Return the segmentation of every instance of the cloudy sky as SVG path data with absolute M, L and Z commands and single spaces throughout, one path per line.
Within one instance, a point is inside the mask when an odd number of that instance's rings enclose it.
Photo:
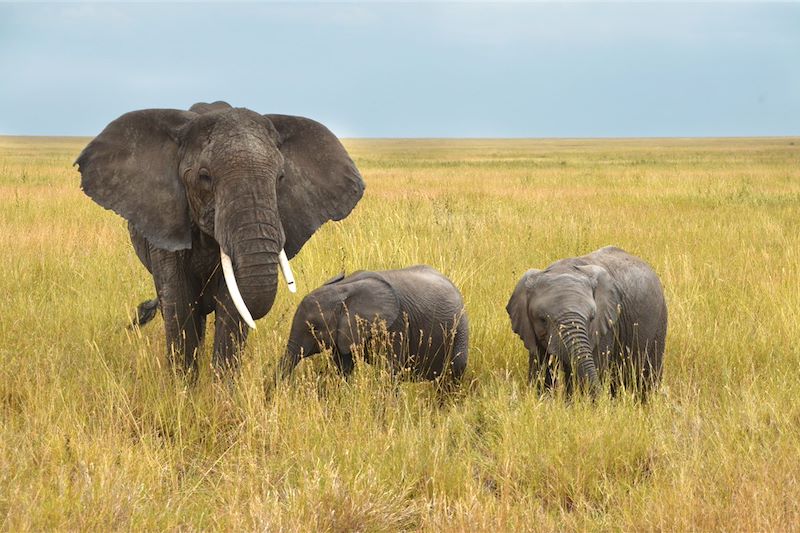
M 152 107 L 188 108 L 193 102 L 221 100 L 262 112 L 304 115 L 324 122 L 342 137 L 559 137 L 800 135 L 800 3 L 613 3 L 461 3 L 241 4 L 237 3 L 115 4 L 0 4 L 0 134 L 94 135 L 124 111 Z

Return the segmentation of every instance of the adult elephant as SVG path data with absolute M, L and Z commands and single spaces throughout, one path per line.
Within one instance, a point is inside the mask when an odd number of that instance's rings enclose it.
M 661 377 L 667 325 L 667 309 L 661 284 L 653 269 L 640 259 L 616 247 L 606 247 L 584 256 L 557 261 L 543 270 L 529 269 L 518 283 L 506 307 L 511 320 L 513 331 L 519 335 L 529 353 L 529 382 L 533 382 L 541 369 L 545 388 L 553 387 L 556 368 L 560 367 L 565 374 L 567 394 L 571 393 L 574 378 L 595 396 L 599 391 L 601 378 L 608 377 L 612 394 L 623 384 L 640 393 L 643 399 L 651 387 L 658 383 Z
M 153 277 L 165 325 L 168 352 L 188 370 L 197 369 L 196 351 L 203 341 L 206 315 L 215 311 L 214 365 L 217 369 L 236 366 L 240 349 L 254 320 L 267 314 L 276 298 L 278 262 L 291 282 L 288 262 L 325 221 L 345 218 L 362 196 L 365 186 L 359 171 L 337 138 L 325 126 L 306 118 L 282 115 L 262 115 L 245 108 L 234 108 L 224 102 L 194 104 L 189 111 L 173 109 L 146 109 L 127 113 L 110 123 L 77 157 L 83 191 L 97 203 L 125 217 L 135 252 Z

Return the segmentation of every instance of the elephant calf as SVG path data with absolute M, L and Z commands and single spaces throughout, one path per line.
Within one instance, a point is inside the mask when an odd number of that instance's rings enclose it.
M 621 384 L 639 392 L 644 400 L 648 391 L 660 381 L 667 325 L 667 309 L 661 284 L 655 272 L 643 261 L 616 247 L 606 247 L 581 257 L 562 259 L 542 270 L 528 270 L 518 283 L 506 307 L 511 320 L 513 331 L 519 335 L 529 353 L 529 383 L 533 382 L 541 368 L 545 388 L 552 388 L 555 369 L 559 366 L 564 371 L 567 395 L 572 392 L 574 371 L 579 383 L 588 387 L 592 395 L 597 395 L 601 378 L 607 378 L 613 395 Z
M 451 281 L 433 268 L 426 266 L 414 266 L 404 269 L 375 272 L 361 271 L 345 277 L 343 273 L 307 295 L 300 304 L 294 316 L 287 348 L 281 364 L 283 376 L 288 376 L 301 359 L 318 353 L 327 346 L 332 350 L 335 363 L 344 376 L 348 376 L 354 368 L 353 350 L 357 347 L 363 348 L 365 360 L 370 361 L 370 351 L 377 345 L 386 349 L 389 357 L 389 367 L 394 375 L 407 371 L 412 378 L 432 380 L 445 376 L 452 384 L 460 379 L 468 362 L 468 322 L 461 294 Z

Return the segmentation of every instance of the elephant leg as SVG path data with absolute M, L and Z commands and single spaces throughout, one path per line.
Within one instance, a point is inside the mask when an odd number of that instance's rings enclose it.
M 457 327 L 453 344 L 452 353 L 449 363 L 449 372 L 445 371 L 448 380 L 454 383 L 460 383 L 462 377 L 466 369 L 468 361 L 469 338 L 468 325 L 466 314 L 462 314 Z
M 249 328 L 237 310 L 225 285 L 224 280 L 220 280 L 220 288 L 217 293 L 217 299 L 215 309 L 215 331 L 213 361 L 213 365 L 216 371 L 224 371 L 237 370 L 240 363 L 240 355 L 249 332 Z
M 198 348 L 198 352 L 203 347 L 205 338 L 206 328 L 206 314 L 201 311 L 203 310 L 197 309 L 192 315 L 194 322 L 195 331 L 197 332 Z
M 532 386 L 538 381 L 537 376 L 539 372 L 539 359 L 538 355 L 535 351 L 531 351 L 529 355 L 528 384 Z
M 618 349 L 616 360 L 617 362 L 615 369 L 619 384 L 618 389 L 622 389 L 628 391 L 628 393 L 637 394 L 641 390 L 643 363 L 641 357 L 644 355 L 622 344 Z
M 618 370 L 613 366 L 609 366 L 609 393 L 612 398 L 616 398 L 617 395 L 620 388 L 620 381 L 616 375 Z
M 440 407 L 444 407 L 448 398 L 454 397 L 454 394 L 460 389 L 462 381 L 468 362 L 469 338 L 468 324 L 466 314 L 462 314 L 456 329 L 452 345 L 449 356 L 445 358 L 445 367 L 439 380 L 437 380 L 437 390 Z
M 626 385 L 626 375 L 629 371 L 628 367 L 623 363 L 617 362 L 617 359 L 624 357 L 621 353 L 618 357 L 613 357 L 609 353 L 608 371 L 609 391 L 612 398 L 616 397 L 621 389 Z
M 191 280 L 184 267 L 183 252 L 170 252 L 151 247 L 150 252 L 151 263 L 156 289 L 164 320 L 167 352 L 170 363 L 181 364 L 184 371 L 191 372 L 196 376 L 197 368 L 197 352 L 202 343 L 204 331 L 204 317 L 198 304 L 199 288 Z
M 564 378 L 564 385 L 565 395 L 568 399 L 572 397 L 574 392 L 576 383 L 575 382 L 577 376 L 573 374 L 571 364 L 567 363 L 562 365 Z
M 543 385 L 545 391 L 550 391 L 554 389 L 555 383 L 555 373 L 553 365 L 549 360 L 546 360 L 544 366 L 544 378 Z
M 339 371 L 344 377 L 346 379 L 348 379 L 352 373 L 355 365 L 352 353 L 342 353 L 335 349 L 333 356 L 334 361 Z
M 540 392 L 544 392 L 552 390 L 555 384 L 555 378 L 553 364 L 548 356 L 540 357 L 537 350 L 529 352 L 529 359 L 528 382 L 531 386 L 535 384 L 537 388 Z
M 646 402 L 649 392 L 659 384 L 662 373 L 662 367 L 661 363 L 663 355 L 663 346 L 660 347 L 656 342 L 652 341 L 647 344 L 644 352 L 642 358 L 641 370 L 639 374 L 640 378 L 638 393 L 642 402 Z

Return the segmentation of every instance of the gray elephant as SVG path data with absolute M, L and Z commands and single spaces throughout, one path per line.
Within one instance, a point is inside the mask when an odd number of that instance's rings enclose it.
M 288 261 L 325 221 L 345 218 L 362 196 L 365 183 L 340 141 L 325 126 L 306 118 L 281 115 L 262 115 L 244 108 L 234 108 L 224 102 L 194 104 L 189 111 L 173 109 L 148 109 L 127 113 L 110 123 L 77 157 L 83 191 L 97 203 L 125 217 L 136 254 L 153 276 L 159 304 L 164 318 L 168 351 L 188 370 L 196 369 L 196 349 L 202 345 L 207 314 L 215 312 L 214 366 L 218 368 L 236 367 L 239 351 L 255 321 L 269 312 L 276 294 L 279 263 L 290 285 L 293 281 Z
M 513 331 L 519 335 L 529 353 L 529 383 L 533 382 L 541 371 L 544 388 L 553 388 L 556 367 L 563 369 L 567 394 L 572 393 L 573 379 L 588 388 L 594 397 L 600 389 L 601 379 L 608 379 L 612 395 L 623 385 L 630 390 L 638 391 L 643 400 L 649 390 L 660 381 L 667 328 L 667 309 L 661 284 L 653 269 L 641 260 L 616 247 L 606 247 L 581 257 L 562 259 L 542 270 L 528 270 L 518 283 L 506 307 L 511 320 Z
M 281 363 L 282 376 L 288 376 L 301 359 L 318 353 L 326 347 L 331 349 L 335 363 L 344 376 L 349 376 L 354 367 L 353 353 L 357 346 L 363 348 L 365 361 L 371 359 L 370 347 L 378 345 L 387 349 L 390 369 L 395 376 L 406 371 L 411 379 L 435 380 L 443 377 L 447 384 L 457 383 L 465 371 L 468 355 L 468 321 L 461 294 L 451 281 L 431 267 L 419 265 L 403 269 L 376 272 L 362 271 L 344 277 L 343 273 L 307 295 L 300 304 L 294 316 L 286 351 Z

